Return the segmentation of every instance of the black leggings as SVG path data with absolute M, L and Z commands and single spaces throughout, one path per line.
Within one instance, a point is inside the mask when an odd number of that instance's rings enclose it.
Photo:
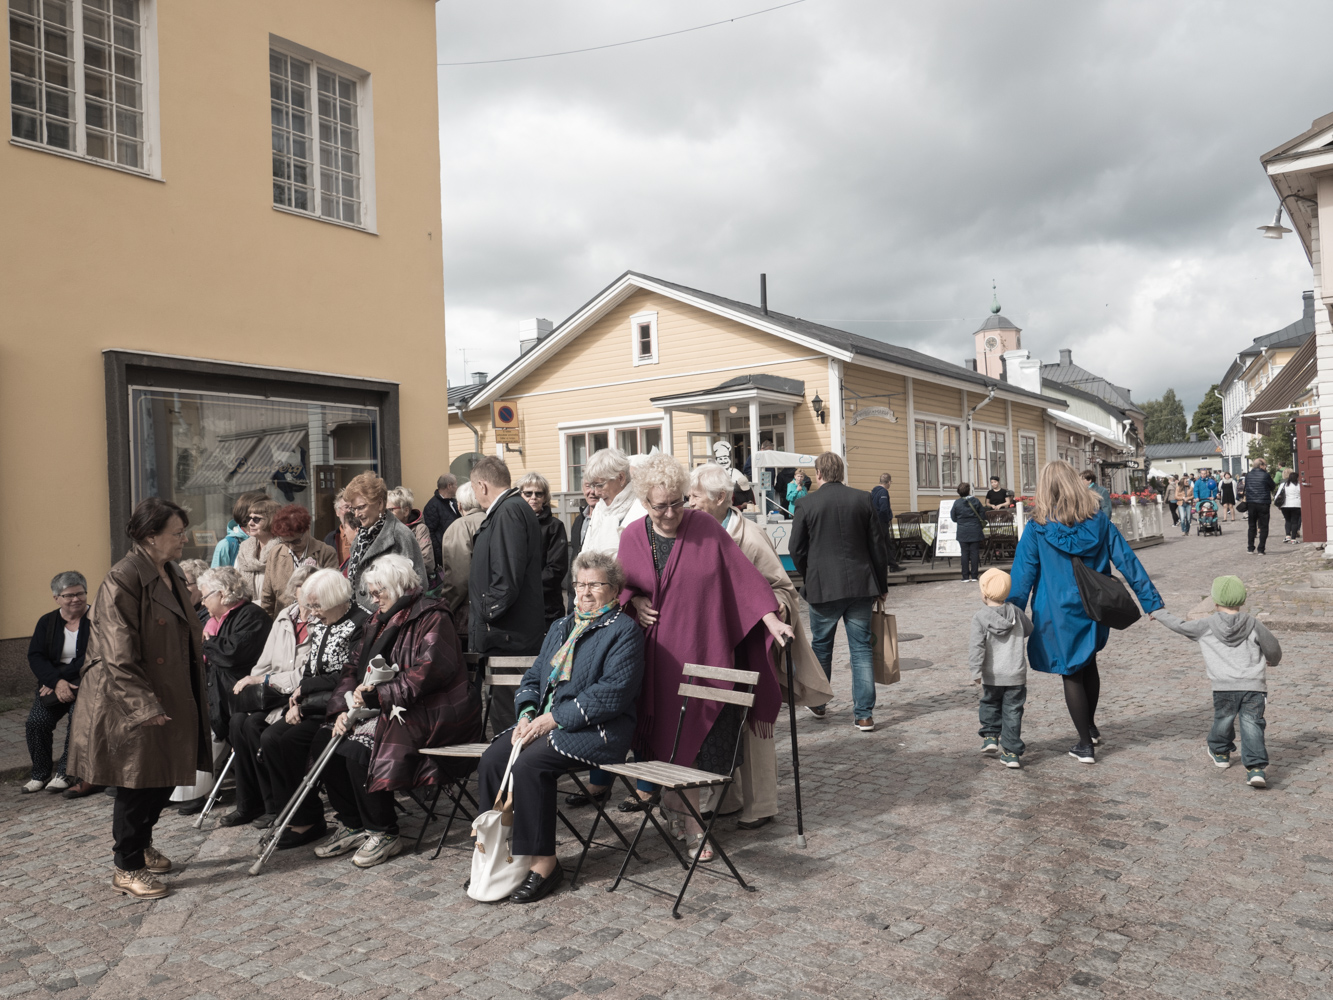
M 980 541 L 960 541 L 960 562 L 963 581 L 979 579 L 979 559 Z
M 1095 654 L 1074 674 L 1063 675 L 1064 693 L 1067 707 L 1078 734 L 1080 744 L 1088 746 L 1091 742 L 1090 729 L 1095 725 L 1094 718 L 1100 694 L 1100 679 Z

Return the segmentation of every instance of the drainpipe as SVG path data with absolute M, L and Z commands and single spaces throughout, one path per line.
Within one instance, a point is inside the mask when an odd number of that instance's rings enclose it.
M 974 457 L 972 453 L 973 443 L 973 415 L 981 408 L 993 400 L 997 386 L 991 386 L 987 396 L 968 411 L 965 423 L 967 437 L 964 449 L 965 460 L 969 466 Z M 963 470 L 966 476 L 971 476 L 966 464 Z
M 459 416 L 460 422 L 474 434 L 474 452 L 480 453 L 480 433 L 478 429 L 468 421 L 463 411 L 460 408 L 453 411 Z

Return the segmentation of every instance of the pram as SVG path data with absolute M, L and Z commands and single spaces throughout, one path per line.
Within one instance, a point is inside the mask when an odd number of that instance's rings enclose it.
M 1198 536 L 1211 535 L 1221 535 L 1222 531 L 1218 514 L 1218 507 L 1217 502 L 1211 499 L 1206 499 L 1199 502 L 1196 514 L 1197 520 L 1197 532 Z

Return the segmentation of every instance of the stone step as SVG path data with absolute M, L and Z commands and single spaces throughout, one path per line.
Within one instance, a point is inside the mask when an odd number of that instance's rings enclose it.
M 1310 586 L 1313 588 L 1333 588 L 1333 571 L 1317 571 L 1310 574 Z
M 1279 587 L 1277 593 L 1282 600 L 1308 604 L 1333 604 L 1333 587 L 1291 586 L 1293 587 Z

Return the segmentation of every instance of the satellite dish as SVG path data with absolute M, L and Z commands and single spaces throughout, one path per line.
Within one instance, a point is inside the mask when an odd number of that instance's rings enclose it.
M 460 482 L 466 482 L 470 477 L 470 472 L 480 460 L 484 457 L 482 453 L 476 452 L 467 452 L 456 456 L 450 464 L 449 470 Z

